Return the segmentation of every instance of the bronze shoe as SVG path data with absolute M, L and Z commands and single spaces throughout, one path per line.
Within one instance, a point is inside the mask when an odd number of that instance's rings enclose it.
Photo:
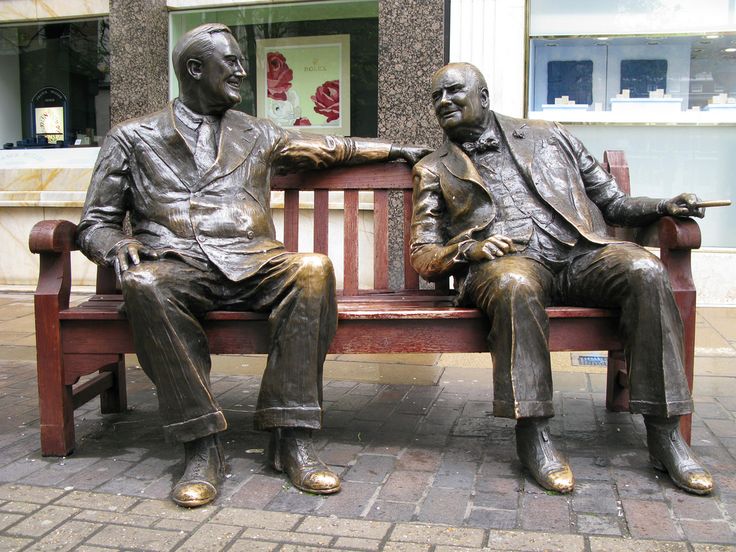
M 285 472 L 294 486 L 303 491 L 319 494 L 331 494 L 340 491 L 340 478 L 333 472 L 319 459 L 313 445 L 310 430 L 298 428 L 289 428 L 287 429 L 276 429 L 272 431 L 269 453 L 271 465 L 276 471 Z
M 645 416 L 645 423 L 647 430 L 647 441 L 651 464 L 657 470 L 666 472 L 675 485 L 693 494 L 704 495 L 712 492 L 714 485 L 712 476 L 709 472 L 700 462 L 684 440 L 679 430 L 679 417 L 664 418 Z
M 224 476 L 225 463 L 223 450 L 217 435 L 212 435 L 184 443 L 185 451 L 185 461 L 186 465 L 184 473 L 173 489 L 171 495 L 173 501 L 180 506 L 191 508 L 198 507 L 212 502 L 217 497 L 218 487 Z
M 570 493 L 574 487 L 574 478 L 571 468 L 565 459 L 556 449 L 551 440 L 547 421 L 543 418 L 525 418 L 517 421 L 516 432 L 517 453 L 521 462 L 529 471 L 533 477 L 543 488 L 561 493 Z

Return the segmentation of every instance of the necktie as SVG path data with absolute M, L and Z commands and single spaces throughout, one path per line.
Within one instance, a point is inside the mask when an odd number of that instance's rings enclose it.
M 197 131 L 197 140 L 195 152 L 194 152 L 196 164 L 201 173 L 207 170 L 214 164 L 217 154 L 216 129 L 216 124 L 210 121 L 206 118 L 203 118 Z

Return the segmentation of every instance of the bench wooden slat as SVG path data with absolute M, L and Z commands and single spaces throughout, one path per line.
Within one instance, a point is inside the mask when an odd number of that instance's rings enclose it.
M 299 190 L 286 190 L 284 197 L 284 244 L 287 250 L 294 251 L 298 250 L 299 216 Z
M 329 191 L 325 190 L 316 190 L 314 193 L 314 224 L 314 251 L 323 254 L 328 255 L 329 251 L 328 242 L 329 244 Z
M 374 282 L 373 287 L 376 289 L 388 289 L 389 285 L 388 268 L 388 219 L 389 215 L 388 204 L 388 192 L 385 190 L 378 190 L 374 192 Z
M 359 247 L 358 242 L 359 192 L 356 190 L 346 190 L 344 193 L 344 245 L 343 249 L 344 269 L 344 278 L 343 293 L 349 295 L 353 295 L 357 294 L 359 287 Z

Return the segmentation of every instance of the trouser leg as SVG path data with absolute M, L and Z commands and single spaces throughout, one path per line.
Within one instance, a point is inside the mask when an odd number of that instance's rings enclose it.
M 336 331 L 337 317 L 334 270 L 328 257 L 319 254 L 287 253 L 273 259 L 264 267 L 252 294 L 255 309 L 271 309 L 269 320 L 271 343 L 255 414 L 256 428 L 298 427 L 316 429 L 321 427 L 322 382 L 323 366 L 329 345 Z
M 123 273 L 121 280 L 127 315 L 132 329 L 135 347 L 141 366 L 155 384 L 166 438 L 173 441 L 189 441 L 227 429 L 225 418 L 212 394 L 209 377 L 211 365 L 207 338 L 196 315 L 211 309 L 211 302 L 208 297 L 216 294 L 209 283 L 209 275 L 178 261 L 162 260 L 133 266 Z
M 609 244 L 573 259 L 561 276 L 561 286 L 570 301 L 578 305 L 615 307 L 621 309 L 621 330 L 625 343 L 630 382 L 630 408 L 633 413 L 665 417 L 678 416 L 692 412 L 692 402 L 683 367 L 683 326 L 673 295 L 667 274 L 659 259 L 635 244 Z
M 549 303 L 553 278 L 552 273 L 538 262 L 521 256 L 508 256 L 472 266 L 466 279 L 464 292 L 468 298 L 488 315 L 491 325 L 488 340 L 493 359 L 494 403 L 494 415 L 509 418 L 549 417 L 554 416 L 552 390 L 551 365 L 548 345 L 549 323 L 545 308 Z

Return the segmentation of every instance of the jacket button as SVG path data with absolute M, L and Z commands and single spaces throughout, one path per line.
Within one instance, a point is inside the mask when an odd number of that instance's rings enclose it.
M 250 240 L 254 239 L 255 235 L 254 231 L 252 230 L 248 230 L 246 234 L 246 237 Z

